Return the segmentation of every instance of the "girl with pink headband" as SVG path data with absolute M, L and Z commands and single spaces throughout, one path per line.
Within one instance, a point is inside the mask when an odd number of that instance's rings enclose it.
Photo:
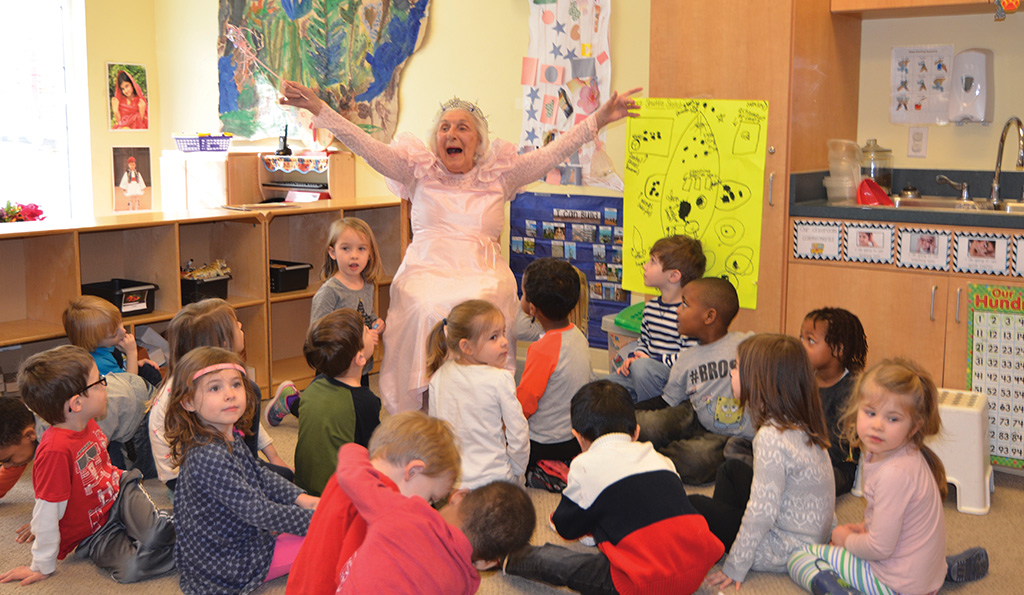
M 175 493 L 175 563 L 181 572 L 180 587 L 185 594 L 221 591 L 248 593 L 265 582 L 287 574 L 300 548 L 318 500 L 257 462 L 241 438 L 251 431 L 252 418 L 256 415 L 256 396 L 245 376 L 245 370 L 239 355 L 218 347 L 199 347 L 186 354 L 175 366 L 165 423 L 172 461 L 181 468 Z

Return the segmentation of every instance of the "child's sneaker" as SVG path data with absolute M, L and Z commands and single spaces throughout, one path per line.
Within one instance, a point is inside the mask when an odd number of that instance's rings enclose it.
M 271 426 L 275 427 L 279 425 L 282 421 L 290 412 L 287 400 L 289 396 L 298 395 L 300 391 L 296 387 L 292 381 L 284 381 L 279 386 L 272 401 L 264 408 L 265 421 Z
M 536 466 L 528 470 L 526 476 L 526 485 L 531 488 L 540 489 L 555 493 L 561 493 L 566 486 L 568 470 L 568 466 L 564 462 L 553 460 L 541 460 L 537 462 Z
M 946 577 L 947 581 L 960 583 L 978 580 L 987 574 L 989 563 L 987 551 L 979 546 L 967 550 L 957 555 L 947 557 L 948 568 Z

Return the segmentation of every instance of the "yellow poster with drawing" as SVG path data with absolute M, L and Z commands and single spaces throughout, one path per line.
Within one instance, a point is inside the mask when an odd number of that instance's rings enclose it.
M 625 289 L 653 294 L 657 291 L 644 286 L 642 267 L 649 257 L 650 248 L 656 240 L 669 235 L 684 234 L 701 240 L 707 259 L 706 275 L 728 278 L 737 289 L 741 307 L 756 309 L 768 110 L 766 101 L 646 98 L 638 100 L 640 117 L 628 119 L 624 184 L 624 258 L 623 285 Z

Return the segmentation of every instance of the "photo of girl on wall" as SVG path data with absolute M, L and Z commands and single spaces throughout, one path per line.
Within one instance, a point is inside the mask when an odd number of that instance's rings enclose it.
M 149 147 L 114 147 L 113 152 L 113 163 L 114 197 L 113 212 L 148 210 L 152 210 L 151 166 L 150 151 Z
M 110 116 L 110 129 L 115 130 L 123 130 L 127 129 L 140 130 L 148 130 L 148 102 L 146 69 L 144 65 L 130 64 L 120 64 L 108 63 L 108 93 L 111 107 Z

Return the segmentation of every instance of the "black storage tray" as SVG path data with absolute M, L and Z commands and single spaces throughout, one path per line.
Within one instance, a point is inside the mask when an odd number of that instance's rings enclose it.
M 230 274 L 226 274 L 210 278 L 192 279 L 183 278 L 180 280 L 181 284 L 181 297 L 182 305 L 191 304 L 209 298 L 214 298 L 227 299 L 228 295 L 228 283 L 232 277 Z
M 281 293 L 302 290 L 307 288 L 309 280 L 309 271 L 313 266 L 309 263 L 296 262 L 271 259 L 270 264 L 270 292 L 275 293 Z
M 155 292 L 160 288 L 156 284 L 121 278 L 114 278 L 110 281 L 82 284 L 82 294 L 98 296 L 112 303 L 120 310 L 123 315 L 137 315 L 153 313 L 155 303 Z

